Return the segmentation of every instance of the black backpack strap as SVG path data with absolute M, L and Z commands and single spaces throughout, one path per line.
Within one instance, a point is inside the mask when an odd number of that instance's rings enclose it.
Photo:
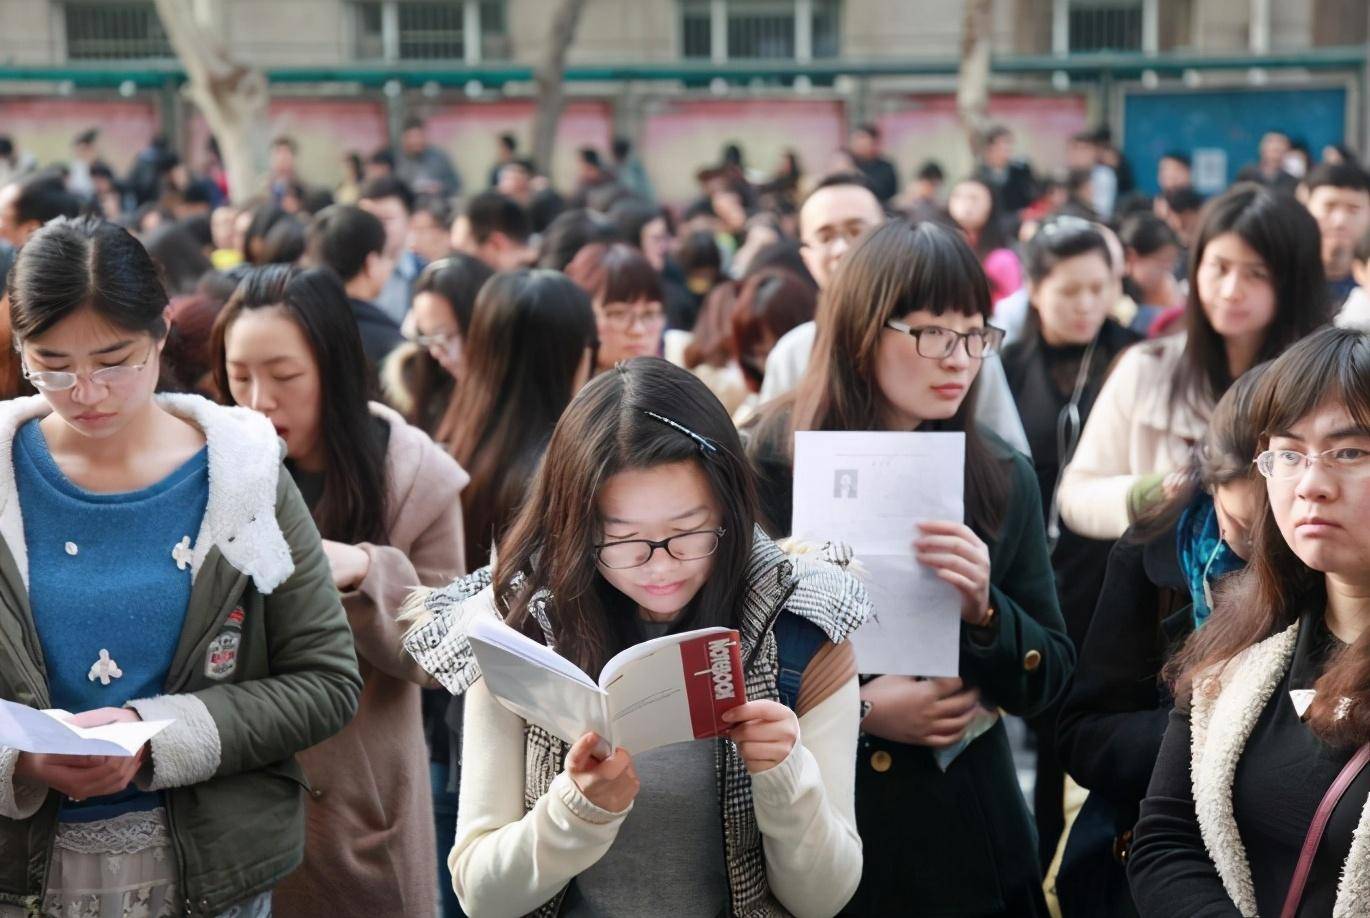
M 778 667 L 777 687 L 781 702 L 794 711 L 800 694 L 803 673 L 814 656 L 827 639 L 826 634 L 814 623 L 788 612 L 782 612 L 776 620 L 773 630 L 777 643 Z

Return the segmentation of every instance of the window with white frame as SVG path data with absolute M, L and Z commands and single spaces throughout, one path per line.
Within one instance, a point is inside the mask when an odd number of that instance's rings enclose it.
M 474 63 L 489 59 L 505 59 L 510 55 L 504 0 L 359 0 L 355 4 L 355 54 L 361 60 L 406 61 L 453 60 Z
M 1067 24 L 1068 36 L 1068 51 L 1073 52 L 1121 51 L 1143 51 L 1145 46 L 1144 34 L 1146 29 L 1147 5 L 1143 0 L 1069 0 Z
M 62 3 L 67 58 L 71 60 L 124 60 L 173 58 L 174 54 L 153 2 L 107 2 L 103 0 Z
M 681 0 L 681 53 L 685 59 L 736 60 L 805 60 L 837 57 L 840 52 L 840 0 Z

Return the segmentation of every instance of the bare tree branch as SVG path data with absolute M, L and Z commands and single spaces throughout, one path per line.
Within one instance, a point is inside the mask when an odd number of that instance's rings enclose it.
M 557 127 L 564 103 L 563 81 L 567 52 L 573 40 L 586 0 L 561 0 L 553 16 L 547 45 L 543 58 L 534 74 L 537 96 L 537 106 L 534 118 L 532 144 L 533 154 L 536 164 L 543 170 L 550 169 Z
M 992 38 L 992 0 L 964 0 L 964 12 L 960 70 L 958 80 L 957 103 L 959 116 L 973 154 L 979 154 L 985 129 L 988 125 L 988 116 Z
M 189 78 L 188 95 L 206 119 L 218 142 L 228 176 L 230 192 L 235 202 L 241 202 L 263 190 L 266 181 L 269 87 L 262 71 L 235 60 L 227 52 L 215 23 L 220 21 L 221 0 L 154 0 L 169 40 Z

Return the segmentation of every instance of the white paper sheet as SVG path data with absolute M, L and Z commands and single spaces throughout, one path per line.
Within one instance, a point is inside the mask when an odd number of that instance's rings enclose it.
M 64 722 L 72 714 L 59 710 L 38 710 L 0 698 L 0 746 L 8 746 L 33 754 L 80 755 L 131 757 L 150 739 L 171 724 L 172 720 L 123 722 L 88 728 L 76 727 Z
M 794 493 L 792 531 L 795 538 L 819 542 L 838 541 L 849 543 L 867 573 L 866 582 L 876 611 L 872 618 L 852 637 L 859 670 L 864 673 L 940 676 L 957 676 L 959 663 L 960 599 L 956 590 L 914 559 L 912 543 L 920 534 L 915 523 L 932 520 L 963 520 L 964 433 L 800 431 L 795 434 Z

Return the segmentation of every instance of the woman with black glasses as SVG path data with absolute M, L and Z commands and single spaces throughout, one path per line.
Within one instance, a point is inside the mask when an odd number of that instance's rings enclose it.
M 841 568 L 815 556 L 792 558 L 755 528 L 755 490 L 737 432 L 724 408 L 697 377 L 658 358 L 637 358 L 595 378 L 571 403 L 558 423 L 524 506 L 498 548 L 496 564 L 422 600 L 431 617 L 412 632 L 405 645 L 424 668 L 465 699 L 462 802 L 450 863 L 460 903 L 471 914 L 604 916 L 835 915 L 859 881 L 862 853 L 851 802 L 859 702 L 854 657 L 845 639 L 867 616 L 864 588 Z M 728 739 L 675 744 L 633 755 L 588 733 L 569 746 L 499 704 L 483 682 L 464 633 L 473 619 L 494 614 L 595 676 L 613 654 L 647 639 L 709 626 L 733 627 L 741 633 L 747 703 L 727 713 Z
M 1028 718 L 1048 709 L 1065 688 L 1075 658 L 1060 617 L 1047 548 L 1038 486 L 1028 460 L 972 421 L 979 371 L 1002 343 L 1002 332 L 987 324 L 991 309 L 988 281 L 971 247 L 955 230 L 897 220 L 872 231 L 844 258 L 829 288 L 812 361 L 797 391 L 763 408 L 749 447 L 761 476 L 763 505 L 777 535 L 790 531 L 794 432 L 805 430 L 962 431 L 965 435 L 965 519 L 928 522 L 909 534 L 911 554 L 956 589 L 961 599 L 960 678 L 925 679 L 883 674 L 864 682 L 860 697 L 867 707 L 856 765 L 857 815 L 865 852 L 865 874 L 848 911 L 851 915 L 1045 915 L 1033 826 L 1020 790 L 999 709 Z M 934 753 L 959 750 L 944 769 Z

